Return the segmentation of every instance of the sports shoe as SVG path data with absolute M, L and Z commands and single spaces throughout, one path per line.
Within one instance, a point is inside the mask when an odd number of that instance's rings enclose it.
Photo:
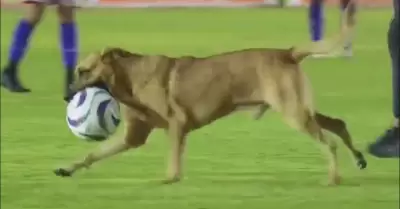
M 24 87 L 19 80 L 15 72 L 17 72 L 17 70 L 15 67 L 9 66 L 5 68 L 1 76 L 1 86 L 2 86 L 7 89 L 11 92 L 18 93 L 27 93 L 31 91 L 30 89 Z
M 369 153 L 376 157 L 383 158 L 399 158 L 399 148 L 400 142 L 399 127 L 394 127 L 392 128 L 387 130 L 384 134 L 379 137 L 375 143 L 369 145 L 368 150 Z
M 73 70 L 67 70 L 65 77 L 65 80 L 64 85 L 65 83 L 64 89 L 64 93 L 63 100 L 67 102 L 68 103 L 73 97 L 75 93 L 75 92 L 72 91 L 70 87 L 73 82 L 74 78 Z

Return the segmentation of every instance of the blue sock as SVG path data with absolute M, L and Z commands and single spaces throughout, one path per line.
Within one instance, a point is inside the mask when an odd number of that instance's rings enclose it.
M 311 36 L 312 41 L 318 41 L 322 39 L 323 33 L 324 22 L 323 11 L 323 0 L 311 0 L 311 3 L 309 9 L 309 24 Z
M 68 71 L 73 71 L 77 62 L 78 55 L 77 54 L 77 38 L 78 40 L 77 34 L 77 30 L 76 26 L 74 22 L 68 22 L 70 23 L 65 23 L 61 24 L 61 36 L 60 38 L 63 56 L 63 60 L 64 66 Z
M 25 20 L 21 20 L 16 28 L 14 32 L 12 45 L 11 46 L 9 50 L 9 64 L 14 66 L 14 67 L 8 69 L 12 70 L 16 70 L 17 65 L 19 64 L 21 60 L 24 56 L 33 30 L 34 29 L 34 25 Z

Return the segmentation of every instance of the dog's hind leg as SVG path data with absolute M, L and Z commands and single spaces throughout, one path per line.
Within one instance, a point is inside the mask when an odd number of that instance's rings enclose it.
M 317 112 L 316 115 L 316 119 L 318 123 L 322 128 L 331 132 L 335 134 L 342 139 L 343 142 L 348 149 L 349 149 L 353 156 L 356 161 L 357 165 L 360 169 L 363 169 L 367 167 L 367 162 L 364 157 L 362 153 L 354 147 L 351 137 L 351 136 L 348 130 L 344 121 L 340 119 L 335 119 Z
M 145 144 L 146 140 L 148 136 L 152 131 L 153 127 L 142 121 L 134 118 L 127 119 L 125 130 L 125 136 L 124 140 L 120 140 L 110 141 L 110 143 L 105 142 L 105 143 L 100 145 L 100 147 L 86 155 L 86 157 L 71 164 L 65 167 L 58 168 L 53 172 L 58 176 L 63 176 L 61 177 L 71 176 L 75 172 L 83 168 L 87 168 L 94 163 L 106 158 L 107 158 L 133 148 L 137 148 Z
M 321 127 L 318 123 L 314 112 L 311 88 L 307 78 L 300 69 L 283 69 L 285 74 L 280 77 L 277 80 L 268 82 L 267 76 L 261 76 L 265 94 L 264 98 L 266 103 L 270 105 L 272 109 L 282 114 L 285 120 L 291 127 L 308 134 L 313 138 L 320 142 L 327 151 L 328 156 L 329 184 L 340 184 L 340 177 L 338 169 L 337 150 L 337 144 L 323 132 Z
M 325 135 L 320 126 L 316 120 L 315 115 L 307 111 L 306 112 L 308 113 L 306 117 L 306 122 L 305 120 L 304 126 L 309 135 L 310 135 L 314 138 L 319 140 L 324 146 L 327 150 L 329 165 L 328 164 L 329 174 L 329 185 L 335 185 L 340 184 L 340 177 L 338 169 L 337 150 L 337 145 L 335 141 L 329 137 L 330 136 Z
M 316 139 L 326 148 L 328 156 L 328 160 L 329 166 L 328 164 L 329 174 L 329 185 L 335 185 L 340 183 L 340 177 L 338 169 L 337 150 L 337 146 L 336 142 L 327 136 L 322 130 L 322 129 L 318 123 L 315 116 L 311 111 L 307 110 L 299 110 L 296 114 L 288 115 L 286 113 L 285 118 L 290 125 L 295 128 L 310 135 L 312 137 Z M 297 111 L 293 112 L 294 113 Z
M 337 145 L 335 141 L 327 136 L 322 130 L 316 119 L 315 115 L 309 110 L 305 109 L 299 109 L 293 111 L 294 114 L 285 114 L 285 118 L 291 127 L 306 133 L 313 138 L 318 140 L 323 146 L 327 151 L 328 157 L 329 185 L 336 185 L 340 183 L 340 177 L 338 169 L 337 150 Z
M 314 110 L 311 88 L 306 76 L 300 71 L 293 71 L 293 73 L 287 75 L 282 81 L 280 91 L 276 100 L 271 104 L 273 109 L 279 110 L 283 115 L 286 121 L 292 127 L 309 135 L 321 143 L 326 151 L 328 159 L 328 164 L 329 184 L 334 185 L 340 183 L 340 179 L 337 156 L 337 143 L 328 135 L 324 133 L 322 128 L 318 122 Z

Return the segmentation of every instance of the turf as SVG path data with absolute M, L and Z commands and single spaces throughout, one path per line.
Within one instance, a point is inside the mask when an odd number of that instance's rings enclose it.
M 326 162 L 317 143 L 309 138 L 287 127 L 278 115 L 270 112 L 261 121 L 255 122 L 245 113 L 240 113 L 217 122 L 190 135 L 189 145 L 185 165 L 185 180 L 178 184 L 167 186 L 158 184 L 164 175 L 168 139 L 161 130 L 152 134 L 148 144 L 142 148 L 99 163 L 69 179 L 63 179 L 52 175 L 52 169 L 82 156 L 97 145 L 76 139 L 68 130 L 65 121 L 65 105 L 62 100 L 63 71 L 58 40 L 58 26 L 56 16 L 52 11 L 48 11 L 47 17 L 35 33 L 30 50 L 22 67 L 22 78 L 25 84 L 33 89 L 33 94 L 17 96 L 1 89 L 1 207 L 5 209 L 64 209 L 68 208 L 97 209 L 124 209 L 129 208 L 168 209 L 244 209 L 272 208 L 281 209 L 297 208 L 304 209 L 399 209 L 399 160 L 381 160 L 368 156 L 369 166 L 366 171 L 358 171 L 347 152 L 342 145 L 339 151 L 343 185 L 336 187 L 324 186 L 326 179 Z M 81 56 L 106 46 L 122 46 L 133 51 L 174 55 L 192 54 L 202 56 L 230 50 L 252 47 L 288 47 L 293 44 L 306 43 L 308 39 L 308 30 L 306 22 L 306 11 L 302 9 L 179 9 L 155 10 L 101 10 L 79 11 Z M 316 101 L 320 110 L 346 120 L 353 135 L 356 145 L 362 150 L 389 125 L 391 116 L 390 68 L 386 44 L 386 33 L 391 10 L 361 10 L 359 15 L 357 37 L 355 44 L 355 57 L 351 59 L 307 60 L 302 64 L 312 80 Z M 7 50 L 14 26 L 20 16 L 18 12 L 1 10 L 1 65 L 5 64 Z M 338 29 L 338 11 L 330 8 L 327 12 L 328 35 Z

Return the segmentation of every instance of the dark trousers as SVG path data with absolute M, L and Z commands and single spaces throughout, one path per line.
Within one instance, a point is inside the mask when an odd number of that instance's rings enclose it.
M 400 118 L 400 108 L 399 104 L 400 90 L 400 72 L 399 74 L 400 68 L 399 64 L 400 56 L 400 32 L 399 34 L 400 27 L 400 23 L 399 0 L 393 0 L 394 13 L 393 18 L 391 21 L 388 33 L 388 45 L 391 58 L 392 66 L 392 74 L 393 108 L 393 113 L 396 118 Z

